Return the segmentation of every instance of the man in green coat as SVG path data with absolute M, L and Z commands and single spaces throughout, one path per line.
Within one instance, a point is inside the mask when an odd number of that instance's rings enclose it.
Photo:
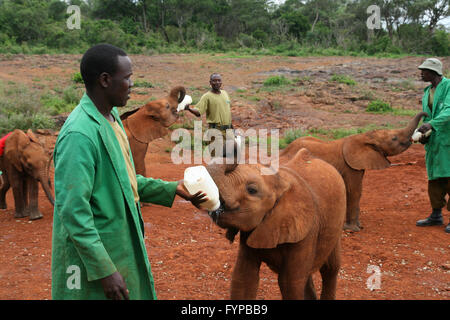
M 136 175 L 128 142 L 116 107 L 125 106 L 133 85 L 131 61 L 124 51 L 111 45 L 102 44 L 90 48 L 83 56 L 80 66 L 81 73 L 87 90 L 79 104 L 68 117 L 58 136 L 54 153 L 55 175 L 55 203 L 52 242 L 52 299 L 156 299 L 154 283 L 144 240 L 144 227 L 141 215 L 139 200 L 169 207 L 173 204 L 176 193 L 196 206 L 206 200 L 201 192 L 191 197 L 181 181 L 169 182 Z
M 424 118 L 424 123 L 419 129 L 420 132 L 425 133 L 431 130 L 431 136 L 421 138 L 420 142 L 425 144 L 426 156 L 426 163 L 428 179 L 428 193 L 432 209 L 431 215 L 425 219 L 416 222 L 416 226 L 424 226 L 441 225 L 444 223 L 442 213 L 442 209 L 447 203 L 447 210 L 450 211 L 450 200 L 446 200 L 446 194 L 450 195 L 450 79 L 443 77 L 441 61 L 435 58 L 427 59 L 418 67 L 421 71 L 422 80 L 426 82 L 431 82 L 431 85 L 425 88 L 422 101 L 423 111 L 428 112 L 429 117 Z M 445 227 L 445 232 L 450 233 L 450 223 Z

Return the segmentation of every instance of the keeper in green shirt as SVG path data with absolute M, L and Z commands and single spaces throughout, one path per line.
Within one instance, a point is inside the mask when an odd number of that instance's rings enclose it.
M 209 129 L 216 129 L 221 131 L 223 137 L 226 141 L 230 140 L 234 141 L 234 132 L 232 124 L 231 110 L 230 106 L 231 102 L 228 94 L 225 90 L 221 90 L 222 84 L 222 80 L 221 75 L 217 73 L 213 73 L 210 77 L 210 82 L 211 90 L 204 94 L 196 105 L 192 109 L 188 104 L 184 109 L 199 117 L 205 113 Z M 210 141 L 208 147 L 213 157 L 217 154 L 213 146 L 216 138 L 214 135 L 213 130 L 207 131 Z
M 228 129 L 232 129 L 231 112 L 230 104 L 231 102 L 228 94 L 225 90 L 221 90 L 222 84 L 222 79 L 220 74 L 214 73 L 210 76 L 210 82 L 211 90 L 204 94 L 196 105 L 192 109 L 188 104 L 185 108 L 185 110 L 189 111 L 198 117 L 206 113 L 206 119 L 209 128 L 212 128 L 224 131 Z

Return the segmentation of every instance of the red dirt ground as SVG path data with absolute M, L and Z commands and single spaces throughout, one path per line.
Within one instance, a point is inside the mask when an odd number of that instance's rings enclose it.
M 415 144 L 404 153 L 389 159 L 394 165 L 389 169 L 366 172 L 361 203 L 361 222 L 364 228 L 358 233 L 342 232 L 342 266 L 339 274 L 337 298 L 353 300 L 416 299 L 448 300 L 450 296 L 450 236 L 444 232 L 444 226 L 421 228 L 415 226 L 416 220 L 425 218 L 430 211 L 427 193 L 427 183 L 423 145 Z M 238 248 L 238 237 L 232 245 L 225 238 L 225 231 L 214 225 L 206 213 L 177 197 L 172 209 L 154 205 L 143 207 L 147 247 L 159 299 L 167 300 L 182 299 L 228 299 L 231 276 Z M 322 127 L 363 126 L 369 123 L 399 123 L 410 118 L 367 114 L 361 111 L 361 100 L 345 98 L 356 92 L 331 84 L 326 88 L 320 81 L 302 87 L 304 91 L 277 93 L 250 92 L 262 95 L 262 101 L 253 104 L 247 100 L 238 99 L 233 106 L 233 115 L 237 127 L 278 127 L 282 130 L 291 127 Z M 53 209 L 40 189 L 39 206 L 45 218 L 35 221 L 14 218 L 12 192 L 7 195 L 8 209 L 0 211 L 0 299 L 51 299 L 51 241 Z M 322 66 L 332 68 L 364 65 L 369 68 L 380 66 L 387 70 L 394 64 L 401 69 L 403 80 L 417 76 L 415 68 L 421 58 L 406 58 L 402 60 L 349 58 L 274 58 L 258 57 L 249 65 L 249 60 L 235 59 L 230 63 L 224 58 L 219 65 L 229 84 L 252 91 L 252 79 L 262 79 L 255 73 L 286 65 L 293 69 Z M 61 75 L 76 70 L 76 60 L 69 57 L 20 57 L 8 61 L 0 61 L 0 79 L 31 83 L 29 74 L 11 71 L 30 68 L 37 72 L 42 70 Z M 167 136 L 152 143 L 146 159 L 149 176 L 170 180 L 180 180 L 187 165 L 174 165 L 166 149 L 172 145 Z M 197 85 L 207 85 L 204 79 L 196 79 L 190 68 L 202 68 L 203 62 L 198 56 L 135 57 L 140 73 L 147 58 L 153 61 L 151 67 L 160 71 L 158 81 L 168 81 L 167 71 L 177 71 L 177 64 L 183 65 L 190 81 Z M 417 84 L 415 89 L 391 92 L 380 84 L 369 82 L 368 87 L 380 94 L 384 93 L 392 102 L 417 109 L 423 85 Z M 263 265 L 260 275 L 260 283 L 257 299 L 281 299 L 276 275 Z M 381 273 L 380 289 L 369 290 L 366 283 L 372 273 L 367 272 L 369 266 L 377 266 Z M 172 81 L 167 87 L 151 89 L 146 93 L 158 97 L 176 82 Z M 264 104 L 264 99 L 271 101 L 279 100 L 282 108 L 273 110 Z M 55 136 L 41 136 L 50 149 L 54 144 Z M 214 70 L 207 58 L 202 74 Z M 320 276 L 315 274 L 316 289 L 320 290 Z M 449 212 L 443 211 L 447 223 L 450 216 Z M 145 100 L 145 94 L 131 97 Z M 340 113 L 329 112 L 333 105 Z M 237 96 L 239 92 L 230 88 L 232 95 Z M 241 72 L 235 79 L 232 71 Z M 49 67 L 39 69 L 43 63 Z M 354 77 L 358 79 L 358 73 L 353 72 Z
M 357 233 L 342 232 L 342 266 L 339 276 L 337 299 L 448 299 L 450 295 L 449 235 L 445 234 L 442 226 L 420 228 L 415 226 L 415 221 L 425 217 L 429 210 L 428 200 L 426 194 L 426 173 L 423 146 L 416 144 L 404 153 L 391 159 L 394 164 L 400 164 L 382 171 L 367 171 L 364 183 L 364 191 L 361 204 L 363 230 Z M 224 231 L 212 223 L 208 215 L 177 197 L 172 209 L 153 205 L 143 208 L 146 236 L 146 242 L 159 299 L 227 299 L 229 295 L 230 279 L 238 248 L 238 237 L 232 245 L 225 239 Z M 14 219 L 12 206 L 0 213 L 0 280 L 2 284 L 0 291 L 0 299 L 51 299 L 51 273 L 50 268 L 52 221 L 52 208 L 41 191 L 39 201 L 44 218 L 33 222 L 23 219 Z M 149 154 L 147 162 L 153 177 L 174 180 L 180 179 L 187 165 L 174 165 L 167 154 Z M 281 299 L 275 275 L 264 265 L 261 270 L 258 299 Z M 369 265 L 378 266 L 381 272 L 381 289 L 369 290 L 366 283 L 372 273 L 366 273 Z M 315 275 L 316 288 L 320 288 L 319 275 Z M 10 191 L 6 200 L 13 203 Z

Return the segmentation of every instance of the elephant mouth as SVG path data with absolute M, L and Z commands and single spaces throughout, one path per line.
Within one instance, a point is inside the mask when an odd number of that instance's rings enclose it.
M 240 208 L 234 209 L 230 209 L 225 206 L 223 202 L 222 201 L 220 207 L 216 210 L 212 211 L 208 211 L 208 214 L 215 224 L 216 223 L 219 227 L 223 228 L 227 228 L 231 226 L 226 222 L 226 216 L 228 216 L 228 214 L 232 213 L 238 210 Z
M 216 210 L 212 211 L 208 211 L 208 214 L 215 224 L 222 228 L 226 228 L 228 226 L 223 222 L 223 218 L 226 211 L 225 207 L 222 203 L 219 208 Z

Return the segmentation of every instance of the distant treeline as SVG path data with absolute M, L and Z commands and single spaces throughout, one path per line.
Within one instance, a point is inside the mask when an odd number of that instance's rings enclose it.
M 296 55 L 325 53 L 332 54 L 348 53 L 373 55 L 408 54 L 421 54 L 445 56 L 450 54 L 449 32 L 440 22 L 449 15 L 449 0 L 287 0 L 279 5 L 271 0 L 75 0 L 70 1 L 50 0 L 0 0 L 0 53 L 81 53 L 93 44 L 107 42 L 126 49 L 129 53 L 196 52 L 201 51 L 216 52 L 243 50 L 251 53 Z M 370 5 L 377 5 L 380 9 L 381 29 L 368 30 L 367 19 L 372 15 L 366 11 Z M 68 29 L 66 21 L 73 15 L 66 10 L 70 4 L 79 6 L 81 14 L 80 29 Z

